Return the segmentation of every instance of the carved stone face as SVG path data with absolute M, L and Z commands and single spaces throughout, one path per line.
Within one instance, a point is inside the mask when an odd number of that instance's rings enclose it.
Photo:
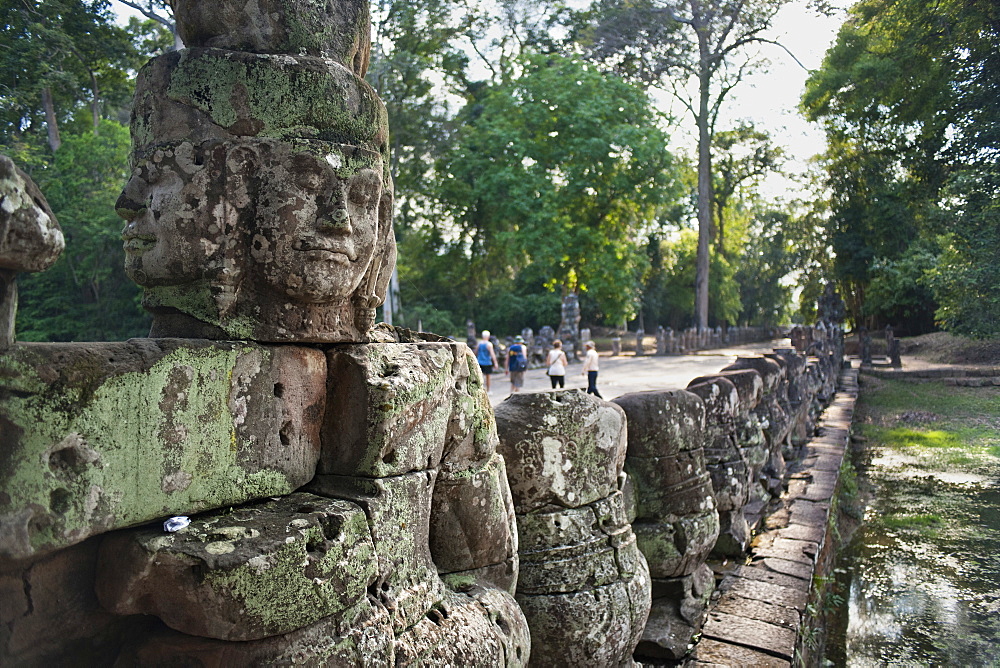
M 275 146 L 275 153 L 261 163 L 257 192 L 257 231 L 252 238 L 250 253 L 256 265 L 255 271 L 267 288 L 294 301 L 317 304 L 346 302 L 360 286 L 375 253 L 379 226 L 379 205 L 382 194 L 382 163 L 378 154 L 353 147 L 339 147 L 327 144 L 325 153 L 297 149 L 287 146 Z
M 236 217 L 236 207 L 242 203 L 227 197 L 225 172 L 226 150 L 223 145 L 195 146 L 186 142 L 156 150 L 135 168 L 116 205 L 116 211 L 126 222 L 122 235 L 126 257 L 126 273 L 138 284 L 149 287 L 179 285 L 217 276 L 227 269 L 226 257 L 235 240 L 228 236 Z

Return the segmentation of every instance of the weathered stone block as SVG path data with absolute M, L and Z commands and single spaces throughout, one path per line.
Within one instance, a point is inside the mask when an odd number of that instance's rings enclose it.
M 458 473 L 440 472 L 434 489 L 430 521 L 430 551 L 435 564 L 441 573 L 469 571 L 507 563 L 517 557 L 518 546 L 516 521 L 503 459 L 496 453 L 483 468 L 465 470 Z M 505 579 L 495 585 L 505 589 L 512 584 Z
M 309 348 L 184 340 L 135 339 L 122 343 L 22 344 L 0 358 L 0 461 L 0 490 L 0 559 L 23 559 L 78 542 L 90 536 L 176 514 L 189 514 L 291 492 L 312 478 L 319 455 L 319 427 L 324 412 L 326 366 L 323 354 Z
M 625 411 L 629 421 L 629 454 L 625 466 L 634 485 L 637 513 L 633 526 L 640 549 L 645 556 L 654 577 L 677 577 L 687 575 L 704 562 L 718 535 L 719 527 L 718 512 L 704 457 L 706 426 L 706 404 L 699 396 L 687 391 L 653 391 L 623 395 L 615 400 Z
M 393 626 L 397 633 L 412 626 L 443 597 L 445 589 L 432 560 L 429 548 L 429 519 L 432 493 L 437 475 L 435 469 L 395 477 L 373 478 L 319 475 L 308 486 L 309 490 L 319 495 L 348 500 L 360 505 L 365 511 L 374 544 L 379 574 L 373 593 L 391 613 Z
M 388 138 L 385 107 L 369 84 L 349 69 L 325 59 L 305 56 L 263 55 L 223 49 L 195 48 L 171 52 L 152 59 L 139 71 L 131 126 L 133 146 L 141 155 L 157 144 L 182 141 L 194 143 L 240 138 L 270 138 L 290 141 L 308 139 L 360 146 L 385 156 Z
M 461 591 L 469 587 L 481 585 L 485 583 L 491 584 L 513 596 L 516 592 L 519 576 L 519 558 L 515 555 L 504 562 L 476 569 L 441 574 L 442 581 L 450 588 Z
M 760 373 L 753 369 L 725 371 L 715 375 L 698 377 L 689 382 L 689 387 L 712 381 L 717 378 L 724 378 L 732 383 L 736 387 L 739 397 L 737 408 L 737 413 L 742 415 L 754 409 L 758 404 L 763 396 L 764 384 Z
M 0 154 L 0 201 L 3 205 L 0 209 L 0 353 L 13 346 L 17 304 L 16 272 L 40 272 L 52 265 L 63 250 L 65 243 L 60 227 L 44 196 L 30 177 L 18 168 L 10 158 Z
M 516 511 L 521 515 L 552 505 L 567 508 L 577 508 L 608 496 L 617 490 L 618 475 L 622 470 L 627 443 L 624 412 L 618 406 L 575 391 L 546 393 L 514 394 L 495 409 L 500 445 L 498 449 L 505 459 Z
M 635 457 L 626 460 L 626 467 L 634 481 L 637 517 L 641 521 L 655 521 L 661 517 L 711 513 L 716 505 L 711 479 L 707 471 L 702 450 L 698 450 L 680 453 L 672 457 Z
M 512 596 L 498 589 L 476 587 L 461 593 L 450 592 L 416 624 L 397 637 L 395 653 L 396 665 L 434 665 L 498 667 L 524 666 L 528 663 L 531 647 L 527 621 Z
M 37 272 L 48 268 L 55 262 L 64 248 L 65 242 L 59 225 L 43 194 L 29 176 L 17 167 L 11 159 L 4 155 L 0 155 L 0 201 L 4 202 L 0 210 L 0 270 L 19 272 Z
M 695 385 L 689 386 L 688 390 L 702 397 L 706 407 L 706 429 L 705 458 L 720 511 L 739 510 L 748 501 L 751 472 L 739 449 L 736 433 L 736 420 L 739 398 L 735 385 L 724 377 L 719 376 L 711 380 Z
M 719 521 L 717 512 L 713 512 L 676 518 L 669 522 L 657 523 L 635 522 L 632 527 L 636 535 L 638 545 L 649 566 L 650 573 L 656 578 L 680 577 L 691 573 L 704 562 L 716 543 L 719 533 Z
M 101 607 L 94 593 L 94 579 L 98 540 L 93 539 L 40 558 L 27 565 L 0 572 L 0 664 L 13 666 L 90 665 L 105 665 L 113 662 L 119 643 L 118 636 L 128 631 L 133 621 L 116 617 Z
M 283 54 L 308 54 L 331 58 L 354 70 L 358 76 L 364 76 L 368 65 L 370 48 L 370 13 L 368 0 L 345 0 L 318 3 L 312 0 L 260 0 L 250 3 L 221 0 L 172 0 L 172 5 L 179 35 L 187 46 L 204 46 L 237 51 Z
M 520 544 L 520 576 L 517 593 L 528 595 L 572 592 L 606 585 L 613 582 L 631 578 L 638 572 L 646 570 L 634 536 L 625 514 L 624 499 L 619 491 L 611 496 L 584 507 L 532 513 L 518 516 L 518 529 Z
M 700 398 L 685 390 L 655 391 L 631 393 L 616 398 L 613 402 L 622 407 L 628 418 L 628 457 L 656 457 L 673 456 L 681 452 L 692 451 L 704 447 L 705 408 Z
M 703 638 L 696 647 L 692 657 L 697 666 L 753 666 L 757 668 L 788 668 L 792 665 L 788 660 L 780 659 L 769 654 L 739 645 L 730 644 L 707 638 Z
M 449 468 L 458 470 L 483 464 L 493 454 L 496 442 L 494 422 L 479 398 L 484 393 L 476 375 L 470 373 L 469 352 L 464 343 L 384 343 L 335 346 L 329 353 L 328 409 L 323 432 L 323 449 L 319 467 L 321 473 L 356 476 L 383 477 L 439 467 L 446 450 L 450 459 Z
M 788 628 L 753 619 L 716 612 L 711 612 L 703 630 L 704 637 L 732 643 L 761 650 L 769 654 L 778 656 L 786 660 L 791 660 L 794 654 L 796 632 Z
M 196 517 L 190 526 L 176 533 L 165 534 L 160 525 L 110 534 L 103 541 L 95 589 L 104 607 L 119 614 L 150 614 L 161 618 L 168 626 L 188 634 L 235 641 L 255 640 L 296 631 L 324 618 L 337 616 L 347 629 L 356 618 L 368 616 L 372 603 L 366 595 L 378 576 L 374 548 L 365 513 L 355 504 L 298 492 L 279 499 Z
M 703 564 L 690 574 L 679 578 L 653 579 L 653 600 L 649 618 L 639 644 L 635 650 L 638 658 L 660 660 L 665 659 L 678 660 L 684 657 L 695 634 L 701 629 L 711 596 L 715 588 L 714 574 L 708 566 Z
M 604 586 L 573 593 L 544 595 L 518 595 L 517 599 L 528 621 L 532 643 L 531 666 L 615 666 L 628 662 L 645 626 L 650 604 L 648 572 L 643 568 L 633 578 Z
M 368 616 L 355 619 L 353 625 L 345 628 L 340 619 L 327 618 L 292 633 L 246 642 L 231 642 L 187 635 L 164 628 L 139 635 L 123 649 L 114 665 L 124 668 L 174 668 L 178 666 L 208 667 L 213 666 L 251 666 L 255 668 L 298 665 L 327 666 L 334 668 L 388 668 L 395 665 L 394 635 L 389 613 L 385 608 L 377 606 L 369 609 Z

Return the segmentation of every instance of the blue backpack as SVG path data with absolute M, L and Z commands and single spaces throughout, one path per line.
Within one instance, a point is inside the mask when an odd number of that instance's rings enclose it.
M 513 344 L 507 352 L 510 357 L 509 370 L 512 371 L 524 371 L 527 366 L 527 361 L 524 352 L 524 346 L 521 344 Z

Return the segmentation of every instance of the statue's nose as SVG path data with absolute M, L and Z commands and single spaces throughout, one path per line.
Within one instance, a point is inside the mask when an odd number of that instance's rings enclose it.
M 352 230 L 349 213 L 347 207 L 347 202 L 346 198 L 342 192 L 336 192 L 330 199 L 330 200 L 318 213 L 317 227 L 322 231 L 346 234 L 350 234 Z

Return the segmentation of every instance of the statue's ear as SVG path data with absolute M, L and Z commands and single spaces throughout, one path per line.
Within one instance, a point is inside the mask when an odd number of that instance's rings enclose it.
M 374 322 L 375 309 L 385 301 L 386 293 L 396 261 L 396 246 L 392 223 L 394 194 L 392 180 L 389 178 L 384 181 L 378 208 L 378 225 L 375 252 L 364 278 L 355 293 L 353 300 L 355 308 L 355 323 L 359 330 L 368 330 L 365 324 Z

